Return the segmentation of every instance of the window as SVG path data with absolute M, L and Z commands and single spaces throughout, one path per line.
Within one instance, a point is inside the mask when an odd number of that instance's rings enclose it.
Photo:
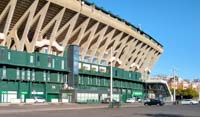
M 106 60 L 101 60 L 100 64 L 103 65 L 107 65 L 106 62 Z
M 46 81 L 46 71 L 44 71 L 43 74 L 43 80 Z
M 55 66 L 55 61 L 56 60 L 52 59 L 52 68 L 56 67 Z
M 61 83 L 65 82 L 63 80 L 63 73 L 61 73 L 60 80 Z
M 40 56 L 38 54 L 37 59 L 37 65 L 40 65 Z
M 6 78 L 6 66 L 3 66 L 3 73 L 2 77 L 3 79 Z
M 30 69 L 27 69 L 27 80 L 30 80 Z
M 51 67 L 52 59 L 49 55 L 48 58 L 48 67 Z
M 16 79 L 20 79 L 20 69 L 18 67 L 16 70 Z
M 117 70 L 115 70 L 115 76 L 117 76 Z
M 23 81 L 25 78 L 25 70 L 26 69 L 22 68 L 22 77 L 21 77 Z
M 1 61 L 5 61 L 5 49 L 3 47 L 1 50 Z
M 12 53 L 8 52 L 8 60 L 12 59 L 11 58 L 11 54 Z
M 36 80 L 35 79 L 35 70 L 33 68 L 32 73 L 32 81 Z
M 69 83 L 68 82 L 68 78 L 67 74 L 63 75 L 65 76 L 65 84 Z
M 98 62 L 97 58 L 94 58 L 93 61 L 93 63 L 98 64 Z
M 48 71 L 47 74 L 48 74 L 47 79 L 47 81 L 50 81 L 50 71 Z
M 62 60 L 61 65 L 61 69 L 64 69 L 64 60 Z
M 58 72 L 57 77 L 57 82 L 60 82 L 60 74 Z
M 33 63 L 33 56 L 31 54 L 30 59 L 30 63 Z
M 85 62 L 90 62 L 90 56 L 85 56 L 84 59 Z

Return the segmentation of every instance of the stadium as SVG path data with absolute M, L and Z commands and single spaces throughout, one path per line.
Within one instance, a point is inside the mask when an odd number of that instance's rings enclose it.
M 34 98 L 42 98 L 49 102 L 65 102 L 88 103 L 99 103 L 105 98 L 110 96 L 111 87 L 112 85 L 113 99 L 123 102 L 132 97 L 142 98 L 147 97 L 148 93 L 146 81 L 148 81 L 153 66 L 163 52 L 163 46 L 152 37 L 140 29 L 123 19 L 88 1 L 74 0 L 1 0 L 0 3 L 0 103 L 10 103 L 15 102 L 24 103 L 32 102 Z M 164 84 L 158 81 L 156 84 Z M 169 92 L 163 95 L 169 96 Z M 109 82 L 111 78 L 114 82 Z

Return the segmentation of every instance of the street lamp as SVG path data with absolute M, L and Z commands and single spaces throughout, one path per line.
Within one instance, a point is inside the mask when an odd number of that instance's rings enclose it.
M 110 72 L 110 105 L 109 105 L 112 109 L 113 107 L 113 72 L 112 65 L 113 59 L 113 48 L 111 47 L 110 57 L 111 59 Z M 119 59 L 118 62 L 119 64 L 123 64 L 122 63 Z M 116 51 L 114 51 L 114 52 L 118 52 Z
M 112 51 L 113 51 L 111 46 L 111 50 L 110 54 L 111 52 L 110 56 L 111 54 L 111 59 L 110 72 L 110 105 L 112 109 L 113 105 L 113 85 L 112 87 L 113 83 L 113 79 L 112 72 L 113 71 L 112 66 Z

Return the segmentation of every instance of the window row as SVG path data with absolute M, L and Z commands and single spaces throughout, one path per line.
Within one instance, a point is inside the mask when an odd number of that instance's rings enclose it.
M 1 79 L 18 80 L 36 81 L 45 82 L 50 82 L 63 83 L 67 83 L 67 74 L 58 72 L 43 71 L 39 71 L 34 69 L 31 69 L 27 68 L 29 69 L 22 68 L 16 67 L 18 68 L 8 68 L 5 66 L 1 67 L 0 68 L 0 77 Z
M 85 76 L 81 75 L 78 78 L 78 84 L 81 85 L 87 85 L 96 86 L 109 87 L 110 85 L 110 79 L 98 77 Z M 130 82 L 118 80 L 113 80 L 113 87 L 126 88 L 138 89 L 142 89 L 143 87 L 143 85 L 142 84 Z

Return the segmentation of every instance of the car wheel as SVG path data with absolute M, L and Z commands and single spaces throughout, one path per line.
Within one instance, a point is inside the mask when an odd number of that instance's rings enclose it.
M 191 105 L 194 105 L 192 104 L 194 103 L 190 102 Z

